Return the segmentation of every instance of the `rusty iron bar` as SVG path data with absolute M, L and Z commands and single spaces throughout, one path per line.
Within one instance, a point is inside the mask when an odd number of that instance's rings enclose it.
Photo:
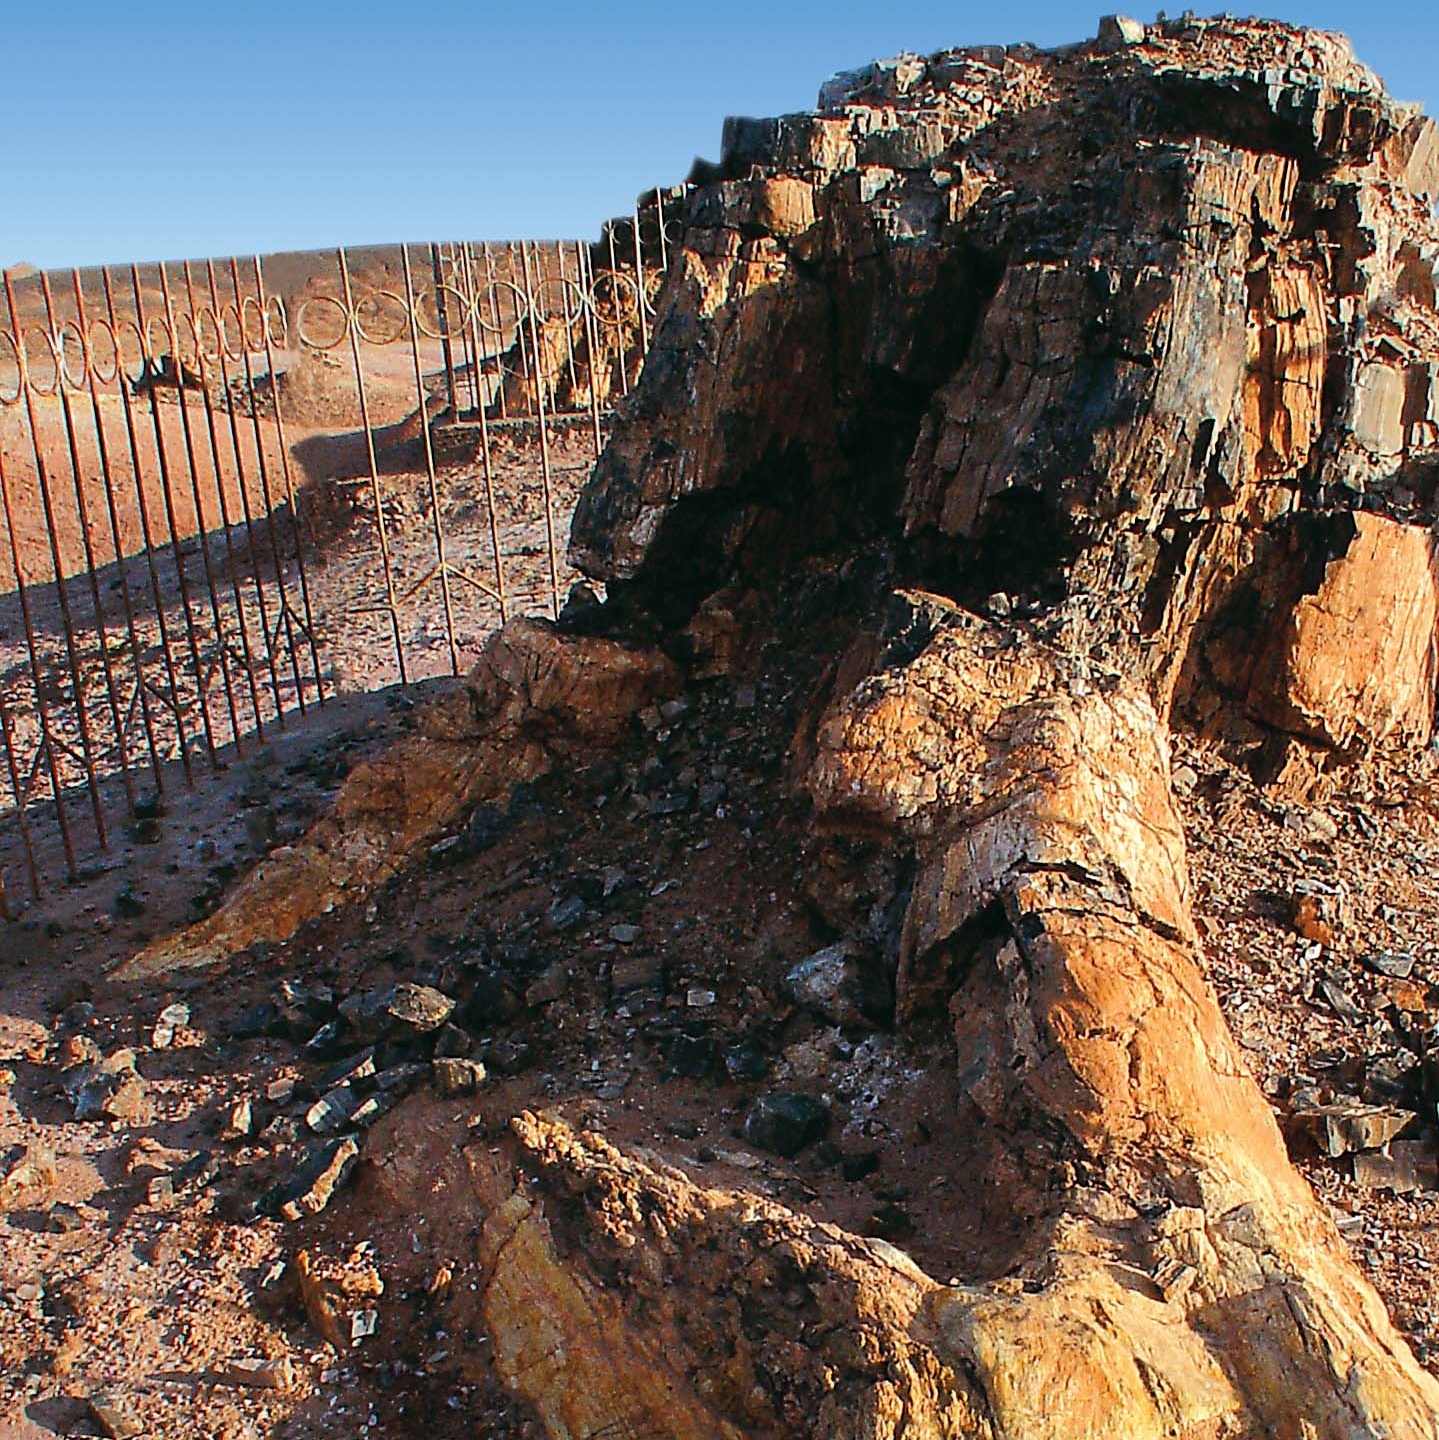
M 98 378 L 91 346 L 91 328 L 79 270 L 72 268 L 71 275 L 78 324 L 86 346 L 86 374 L 110 532 L 143 727 L 149 752 L 152 779 L 157 789 L 161 786 L 162 768 L 143 662 L 143 655 L 130 587 L 115 491 L 117 466 L 113 464 L 104 425 Z M 107 327 L 114 352 L 116 381 L 124 388 L 123 371 L 119 341 L 113 327 Z M 135 797 L 129 785 L 127 768 L 126 773 L 127 796 L 133 813 Z
M 372 494 L 384 579 L 387 611 L 390 619 L 393 643 L 400 682 L 409 683 L 396 596 L 391 553 L 379 482 L 378 462 L 360 351 L 359 327 L 346 251 L 342 246 L 337 252 L 344 296 L 346 330 L 349 336 L 372 488 Z M 426 423 L 422 405 L 421 424 Z
M 169 535 L 169 546 L 176 572 L 191 664 L 191 673 L 197 688 L 197 701 L 208 758 L 212 769 L 218 769 L 218 753 L 207 693 L 208 682 L 202 659 L 174 500 L 170 459 L 165 439 L 156 390 L 152 388 L 149 393 L 149 404 L 161 492 Z M 130 270 L 138 324 L 146 358 L 153 365 L 154 358 L 150 341 L 150 324 L 146 317 L 138 267 L 132 263 Z M 172 361 L 176 345 L 173 326 L 166 323 Z M 176 692 L 175 698 L 178 711 L 181 696 Z
M 256 737 L 263 745 L 264 729 L 259 686 L 234 551 L 231 515 L 227 501 L 224 468 L 216 425 L 211 387 L 211 374 L 202 331 L 203 310 L 197 310 L 192 265 L 187 259 L 182 268 L 191 330 L 195 338 L 197 371 L 199 375 L 214 486 L 219 509 L 224 554 L 236 616 L 244 673 L 247 684 Z M 224 341 L 219 314 L 213 315 L 219 352 L 223 357 Z M 237 484 L 243 494 L 245 482 L 236 441 Z M 233 738 L 239 753 L 242 737 L 237 725 Z M 228 377 L 222 368 L 222 374 L 228 398 Z
M 569 282 L 565 264 L 565 251 L 562 243 L 555 246 L 555 257 L 556 279 L 559 289 L 564 326 L 567 366 L 569 374 L 572 402 L 579 385 L 579 378 L 574 343 L 574 316 L 571 311 Z M 542 279 L 542 290 L 545 283 Z
M 69 876 L 73 879 L 77 873 L 77 861 L 69 819 L 66 813 L 63 796 L 64 790 L 59 773 L 33 614 L 24 572 L 9 484 L 4 462 L 4 450 L 0 446 L 0 507 L 3 511 L 16 579 L 16 592 L 21 611 L 31 678 L 35 693 L 36 715 L 41 737 L 37 760 L 42 756 L 51 785 L 54 806 Z M 21 385 L 25 383 L 23 357 L 21 362 Z
M 620 264 L 616 248 L 613 222 L 605 226 L 604 234 L 610 262 L 608 271 L 609 285 L 614 307 L 614 316 L 611 323 L 615 331 L 615 346 L 620 375 L 622 395 L 628 396 L 629 388 L 628 365 L 623 333 L 623 323 L 616 277 L 621 273 Z
M 57 386 L 71 471 L 85 569 L 94 615 L 94 627 L 123 786 L 132 809 L 135 796 L 130 770 L 128 748 L 117 695 L 91 532 L 88 504 L 85 497 L 77 429 L 70 396 L 70 381 L 64 361 L 64 327 L 58 325 L 49 274 L 42 271 L 40 277 L 47 321 L 57 342 Z M 81 329 L 82 364 L 87 372 L 92 369 L 88 343 Z M 97 833 L 102 847 L 108 847 L 108 837 L 102 816 L 97 816 Z M 87 766 L 94 762 L 87 755 Z
M 590 359 L 589 385 L 591 400 L 591 417 L 594 452 L 597 463 L 602 450 L 602 436 L 599 395 L 601 367 L 605 360 L 601 345 L 598 320 L 595 310 L 594 289 L 589 248 L 576 241 L 576 256 L 580 279 L 586 331 L 586 343 Z
M 644 262 L 642 253 L 640 211 L 637 205 L 634 213 L 633 226 L 633 242 L 635 274 L 637 319 L 640 337 L 640 354 L 642 355 L 648 350 L 648 325 L 645 311 L 647 303 Z
M 480 335 L 479 299 L 473 288 L 473 250 L 468 241 L 464 247 L 466 261 L 471 277 L 472 294 L 471 319 L 475 335 L 476 364 L 475 368 L 476 404 L 481 434 L 480 452 L 485 493 L 486 515 L 495 575 L 494 597 L 498 605 L 502 625 L 509 618 L 502 549 L 500 541 L 489 424 L 489 400 L 479 387 L 479 367 Z M 497 313 L 497 297 L 492 283 L 488 285 L 493 313 Z M 487 243 L 485 249 L 488 276 L 492 280 Z
M 455 370 L 446 303 L 444 297 L 444 282 L 440 248 L 437 244 L 431 243 L 429 249 L 437 315 L 445 374 L 446 391 L 451 418 L 457 420 L 460 415 L 456 391 Z M 405 262 L 407 295 L 410 289 L 407 257 Z M 424 400 L 421 396 L 420 405 L 424 410 Z M 409 304 L 413 307 L 414 301 L 411 295 Z
M 479 414 L 487 403 L 483 388 L 482 364 L 484 359 L 481 342 L 482 323 L 480 319 L 478 302 L 479 292 L 476 280 L 472 247 L 467 241 L 459 245 L 455 262 L 467 308 L 468 323 L 465 336 L 468 360 L 468 380 L 471 399 L 471 412 Z
M 228 262 L 239 327 L 240 348 L 264 512 L 261 525 L 267 541 L 279 596 L 274 635 L 264 606 L 263 591 L 258 582 L 259 558 L 256 552 L 248 493 L 244 489 L 246 522 L 250 537 L 251 559 L 256 571 L 256 587 L 275 693 L 277 725 L 285 726 L 285 708 L 280 695 L 280 683 L 274 658 L 275 645 L 282 630 L 285 636 L 285 650 L 300 709 L 304 709 L 303 686 L 283 567 L 276 532 L 275 504 L 259 411 L 259 404 L 248 336 L 245 325 L 245 303 L 241 287 L 237 260 L 233 256 Z M 275 375 L 270 372 L 271 394 L 278 418 L 279 398 Z M 268 330 L 269 316 L 257 300 L 262 325 Z M 212 291 L 218 295 L 212 266 L 210 275 Z
M 656 217 L 660 258 L 659 263 L 659 268 L 662 275 L 667 273 L 669 268 L 667 239 L 665 231 L 666 223 L 664 213 L 663 191 L 657 186 L 654 192 L 655 197 Z
M 269 300 L 265 290 L 261 258 L 257 255 L 253 257 L 258 302 L 263 319 L 264 349 L 274 397 L 274 414 L 286 499 L 289 509 L 295 552 L 296 569 L 304 615 L 303 629 L 308 641 L 317 699 L 322 708 L 326 702 L 315 620 L 304 557 L 302 522 L 290 460 L 290 451 L 285 431 L 269 315 Z M 302 715 L 306 710 L 303 687 L 300 687 L 297 699 Z M 290 612 L 287 606 L 287 626 Z
M 39 900 L 41 893 L 40 875 L 33 844 L 28 816 L 28 796 L 21 784 L 9 708 L 4 695 L 4 688 L 0 685 L 0 739 L 3 743 L 7 771 L 10 782 L 32 898 Z M 0 899 L 5 898 L 3 874 L 0 873 Z M 0 915 L 3 919 L 11 918 L 7 905 Z
M 422 373 L 420 333 L 414 294 L 409 248 L 406 244 L 401 246 L 401 254 L 411 351 L 431 512 L 432 530 L 436 553 L 436 568 L 440 583 L 444 621 L 452 675 L 459 675 L 459 663 L 455 635 L 449 564 L 447 557 L 433 447 L 433 440 Z
M 554 523 L 552 474 L 546 420 L 545 382 L 540 359 L 541 354 L 528 252 L 523 250 L 526 297 L 530 332 L 536 361 L 533 372 L 533 395 L 536 412 L 541 458 L 541 471 L 550 585 L 552 618 L 558 618 L 560 608 L 556 544 Z
M 101 272 L 109 323 L 116 340 L 118 372 L 117 378 L 125 423 L 145 555 L 169 690 L 169 706 L 175 723 L 178 748 L 186 783 L 193 783 L 189 746 L 185 730 L 178 675 L 172 650 L 165 604 L 160 584 L 149 504 L 145 491 L 144 478 L 130 388 L 124 369 L 119 337 L 120 331 L 110 270 L 107 266 Z M 145 342 L 137 318 L 136 333 L 140 343 L 143 369 Z M 164 774 L 161 768 L 155 775 L 157 791 L 164 791 Z M 113 499 L 113 486 L 107 484 L 107 493 Z
M 285 709 L 280 687 L 279 671 L 269 625 L 269 611 L 262 581 L 260 559 L 256 538 L 255 520 L 240 437 L 240 428 L 235 413 L 236 396 L 232 393 L 225 326 L 225 308 L 222 304 L 213 260 L 206 260 L 206 275 L 212 310 L 217 328 L 217 346 L 229 433 L 244 529 L 248 569 L 258 615 L 276 723 L 283 727 Z M 244 354 L 243 316 L 237 294 L 235 304 L 236 323 L 239 328 L 240 354 Z M 255 702 L 258 734 L 263 741 L 258 696 Z M 254 408 L 253 390 L 246 384 L 252 412 Z M 258 437 L 256 443 L 257 463 L 262 462 Z
M 494 272 L 494 258 L 489 242 L 483 242 L 483 253 L 486 264 L 486 286 L 489 296 L 493 330 L 497 346 L 503 332 L 504 322 L 499 302 L 499 289 Z M 504 420 L 508 419 L 504 364 L 504 358 L 510 346 L 497 351 L 497 359 L 499 363 L 497 391 L 498 411 L 497 419 Z
M 104 844 L 106 830 L 90 731 L 88 711 L 64 566 L 60 551 L 56 516 L 47 467 L 42 451 L 42 431 L 35 408 L 33 386 L 27 382 L 23 387 L 38 489 L 44 514 L 58 605 L 61 613 L 65 652 L 75 705 L 75 717 L 80 737 L 84 770 L 97 832 Z M 20 340 L 20 361 L 23 381 L 28 371 L 28 364 L 11 276 L 6 273 L 4 281 L 13 327 Z M 64 386 L 63 353 L 56 349 L 52 334 L 46 337 L 51 346 L 56 372 L 56 391 Z M 50 739 L 52 761 L 55 742 L 53 734 Z M 17 567 L 20 553 L 16 550 Z
M 222 682 L 230 725 L 230 736 L 237 754 L 243 753 L 239 712 L 231 674 L 229 645 L 216 576 L 216 568 L 211 552 L 209 525 L 204 508 L 200 486 L 200 468 L 188 406 L 185 397 L 185 371 L 168 272 L 164 263 L 158 266 L 163 305 L 172 346 L 171 353 L 177 377 L 177 398 L 203 572 L 215 629 L 215 656 Z M 196 343 L 196 366 L 202 366 L 199 353 L 201 347 Z M 204 391 L 203 371 L 197 370 Z

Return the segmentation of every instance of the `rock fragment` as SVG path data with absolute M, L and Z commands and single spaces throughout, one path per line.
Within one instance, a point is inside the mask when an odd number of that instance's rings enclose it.
M 888 981 L 868 948 L 853 940 L 844 940 L 806 956 L 785 974 L 785 984 L 794 1002 L 831 1023 L 847 1029 L 861 1029 L 889 1023 L 893 1013 L 893 994 Z
M 830 1115 L 828 1107 L 819 1100 L 804 1093 L 778 1092 L 761 1097 L 755 1102 L 746 1119 L 744 1133 L 746 1140 L 755 1147 L 786 1158 L 792 1158 L 807 1146 L 823 1138 L 829 1129 Z
M 1313 1136 L 1325 1154 L 1334 1159 L 1350 1153 L 1381 1149 L 1416 1125 L 1418 1116 L 1413 1112 L 1390 1107 L 1366 1105 L 1353 1099 L 1297 1109 L 1294 1116 Z
M 283 1190 L 277 1200 L 276 1209 L 284 1219 L 295 1221 L 306 1215 L 315 1215 L 323 1211 L 354 1165 L 359 1153 L 358 1144 L 352 1136 L 321 1143 L 309 1152 L 295 1177 Z
M 135 1411 L 123 1398 L 110 1394 L 100 1394 L 90 1398 L 88 1403 L 91 1414 L 103 1434 L 111 1440 L 131 1440 L 144 1433 L 146 1427 Z
M 462 1058 L 440 1057 L 432 1061 L 432 1074 L 436 1090 L 447 1098 L 474 1092 L 485 1081 L 486 1073 L 484 1065 L 476 1061 Z
M 11 1165 L 0 1180 L 0 1213 L 33 1206 L 40 1203 L 57 1182 L 56 1158 L 52 1149 L 37 1142 L 27 1146 L 22 1156 Z
M 369 1042 L 396 1036 L 417 1036 L 436 1030 L 448 1020 L 455 1007 L 455 1001 L 435 988 L 407 982 L 398 983 L 350 996 L 340 1004 L 340 1013 L 355 1034 Z

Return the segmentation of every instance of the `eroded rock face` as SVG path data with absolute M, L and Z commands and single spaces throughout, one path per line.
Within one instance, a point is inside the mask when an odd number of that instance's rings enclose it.
M 894 576 L 976 604 L 995 590 L 1050 621 L 1060 646 L 1101 652 L 1147 684 L 1162 714 L 1197 691 L 1220 693 L 1232 707 L 1334 743 L 1418 732 L 1412 712 L 1433 701 L 1432 665 L 1419 666 L 1420 694 L 1390 666 L 1355 667 L 1327 701 L 1302 676 L 1340 653 L 1311 605 L 1297 621 L 1299 644 L 1319 647 L 1265 673 L 1273 688 L 1255 697 L 1226 690 L 1215 672 L 1257 648 L 1283 620 L 1250 600 L 1285 549 L 1293 517 L 1359 510 L 1427 524 L 1439 469 L 1439 331 L 1434 306 L 1439 145 L 1432 122 L 1389 99 L 1340 38 L 1258 22 L 1185 20 L 1122 28 L 1121 38 L 1053 52 L 995 46 L 898 59 L 829 82 L 814 113 L 729 124 L 719 173 L 694 194 L 642 384 L 580 503 L 571 548 L 579 565 L 669 614 L 738 577 L 755 580 L 797 553 L 852 552 L 855 541 L 894 550 Z M 1360 541 L 1370 581 L 1349 624 L 1385 654 L 1409 649 L 1411 540 L 1379 527 Z M 1229 654 L 1207 666 L 1202 651 L 1217 616 Z M 1314 577 L 1296 577 L 1284 602 L 1296 606 Z M 1342 696 L 1349 719 L 1323 714 Z

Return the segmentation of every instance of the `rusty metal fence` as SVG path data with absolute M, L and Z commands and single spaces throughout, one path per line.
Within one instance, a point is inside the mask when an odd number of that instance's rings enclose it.
M 493 627 L 514 613 L 558 613 L 569 583 L 563 547 L 576 491 L 602 448 L 609 413 L 635 383 L 649 344 L 654 303 L 674 246 L 680 192 L 651 192 L 631 217 L 607 225 L 598 243 L 433 244 L 307 256 L 142 266 L 4 278 L 8 326 L 0 325 L 0 832 L 36 897 L 56 867 L 75 877 L 84 860 L 176 786 L 191 785 L 336 692 L 463 671 Z

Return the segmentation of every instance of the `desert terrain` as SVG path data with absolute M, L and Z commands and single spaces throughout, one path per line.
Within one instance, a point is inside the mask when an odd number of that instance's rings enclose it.
M 252 696 L 188 787 L 182 740 L 133 806 L 115 769 L 96 812 L 126 817 L 66 882 L 24 891 L 25 852 L 63 869 L 53 826 L 6 837 L 13 918 L 0 924 L 0 1436 L 136 1435 L 921 1440 L 1373 1440 L 1439 1436 L 1439 921 L 1435 507 L 1439 424 L 1439 128 L 1390 99 L 1341 38 L 1274 23 L 1189 17 L 1147 25 L 1108 16 L 1095 40 L 1056 51 L 990 46 L 895 58 L 826 82 L 814 113 L 729 123 L 721 161 L 697 166 L 665 277 L 642 312 L 643 373 L 611 365 L 581 374 L 569 339 L 533 338 L 573 416 L 504 427 L 474 456 L 435 455 L 442 357 L 427 349 L 331 425 L 293 423 L 280 450 L 221 446 L 154 582 L 122 535 L 106 576 L 184 629 L 188 596 L 231 595 L 207 642 L 304 577 L 317 628 L 312 683 Z M 46 525 L 31 548 L 52 647 L 95 600 L 83 521 L 57 562 Z M 156 452 L 244 417 L 183 391 L 143 412 Z M 486 583 L 443 620 L 435 546 Z M 6 685 L 23 684 L 30 651 L 9 616 Z M 208 494 L 266 518 L 215 529 Z M 294 499 L 244 487 L 291 466 Z

